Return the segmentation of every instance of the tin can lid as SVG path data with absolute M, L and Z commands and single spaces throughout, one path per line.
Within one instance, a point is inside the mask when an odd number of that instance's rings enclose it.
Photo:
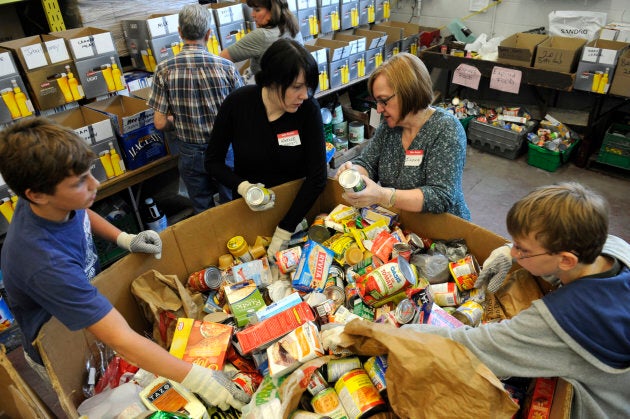
M 221 271 L 215 266 L 210 266 L 205 269 L 204 276 L 204 281 L 209 289 L 214 290 L 218 289 L 221 284 L 223 280 L 222 281 Z
M 360 173 L 356 170 L 352 169 L 348 169 L 341 172 L 339 176 L 338 181 L 341 186 L 345 188 L 352 188 L 360 182 L 361 178 Z
M 246 193 L 246 199 L 250 204 L 255 206 L 263 204 L 265 200 L 265 191 L 261 188 L 257 186 L 253 186 L 248 189 Z
M 357 246 L 351 246 L 346 250 L 345 255 L 345 259 L 348 264 L 352 266 L 357 264 L 363 260 L 363 251 Z
M 242 236 L 233 236 L 227 243 L 227 247 L 230 253 L 235 256 L 240 256 L 244 254 L 248 250 L 248 246 L 245 240 Z
M 328 298 L 334 301 L 337 307 L 344 305 L 345 299 L 345 291 L 343 288 L 333 285 L 325 288 L 323 294 Z
M 406 324 L 412 321 L 416 314 L 416 308 L 414 304 L 411 300 L 407 299 L 402 299 L 398 304 L 395 311 L 394 316 L 397 321 L 401 324 Z
M 415 272 L 414 271 L 410 264 L 406 259 L 402 257 L 398 257 L 398 266 L 400 270 L 410 284 L 415 285 L 417 281 Z

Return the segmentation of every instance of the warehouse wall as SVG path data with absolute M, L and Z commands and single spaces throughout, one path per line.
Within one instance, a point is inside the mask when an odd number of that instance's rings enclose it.
M 586 10 L 608 13 L 608 21 L 623 21 L 630 22 L 630 3 L 626 0 L 504 0 L 500 3 L 490 0 L 490 4 L 495 5 L 483 13 L 477 14 L 464 20 L 465 25 L 476 35 L 484 33 L 489 37 L 500 36 L 508 36 L 516 32 L 525 31 L 542 26 L 548 29 L 548 14 L 555 10 Z M 469 0 L 391 0 L 392 19 L 399 21 L 410 21 L 424 26 L 443 27 L 442 36 L 451 34 L 445 26 L 456 18 L 462 19 L 474 13 L 469 10 Z

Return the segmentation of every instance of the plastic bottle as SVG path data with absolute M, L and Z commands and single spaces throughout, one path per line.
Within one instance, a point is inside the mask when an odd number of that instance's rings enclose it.
M 383 3 L 383 18 L 386 19 L 390 18 L 390 4 L 389 0 L 385 0 Z
M 78 80 L 74 76 L 69 65 L 65 65 L 66 70 L 68 79 L 68 84 L 74 101 L 80 100 L 84 96 L 80 88 Z
M 115 86 L 116 88 L 113 78 L 112 69 L 110 64 L 104 64 L 102 65 L 101 66 L 101 71 L 105 80 L 107 87 L 107 91 L 111 92 L 115 91 Z
M 156 61 L 151 48 L 149 46 L 150 44 L 148 40 L 145 40 L 145 41 L 147 45 L 147 50 L 149 65 L 149 71 L 155 71 L 156 65 Z
M 61 73 L 59 77 L 57 78 L 56 79 L 58 85 L 63 95 L 66 102 L 68 103 L 73 101 L 73 97 L 69 86 L 68 78 L 66 73 Z
M 606 93 L 609 77 L 609 70 L 610 69 L 606 68 L 605 73 L 601 76 L 601 80 L 600 80 L 597 92 L 600 93 Z
M 122 73 L 118 66 L 118 65 L 115 60 L 114 57 L 110 57 L 111 62 L 112 74 L 116 92 L 124 89 L 124 85 L 122 77 Z
M 111 163 L 114 172 L 114 176 L 118 176 L 124 173 L 126 170 L 123 162 L 116 150 L 113 146 L 113 142 L 109 142 L 109 146 L 110 150 L 109 150 L 111 158 Z
M 12 80 L 15 101 L 22 117 L 31 116 L 33 113 L 29 106 L 27 97 L 21 90 L 16 81 Z
M 145 223 L 147 228 L 157 232 L 161 232 L 168 226 L 167 221 L 166 215 L 159 209 L 158 205 L 154 202 L 153 198 L 150 197 L 145 199 L 146 210 L 145 215 Z
M 106 150 L 99 153 L 99 158 L 103 166 L 106 173 L 107 178 L 109 179 L 115 176 L 114 174 L 114 170 L 112 164 L 110 152 Z
M 20 111 L 16 102 L 14 92 L 12 88 L 6 88 L 0 92 L 3 100 L 6 106 L 10 112 L 12 119 L 16 119 L 21 117 Z
M 592 85 L 591 87 L 591 91 L 596 92 L 598 92 L 599 87 L 602 76 L 602 72 L 600 71 L 596 71 L 593 75 Z

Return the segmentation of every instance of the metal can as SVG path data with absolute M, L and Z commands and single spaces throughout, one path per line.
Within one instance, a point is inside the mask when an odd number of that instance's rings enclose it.
M 334 302 L 336 308 L 344 305 L 345 301 L 345 290 L 338 286 L 335 285 L 331 286 L 325 287 L 323 292 L 326 297 Z
M 316 395 L 325 389 L 329 387 L 328 384 L 322 375 L 318 370 L 314 370 L 309 381 L 307 384 L 307 389 L 311 395 L 315 396 Z
M 478 303 L 472 300 L 468 300 L 460 305 L 452 315 L 466 325 L 470 326 L 475 327 L 480 324 L 484 311 L 482 306 Z
M 254 206 L 261 206 L 267 204 L 271 199 L 271 195 L 268 189 L 260 186 L 254 185 L 247 190 L 246 195 L 246 201 Z
M 328 416 L 332 419 L 339 419 L 346 418 L 347 415 L 336 392 L 332 387 L 328 387 L 313 397 L 311 404 L 315 413 Z
M 473 288 L 479 274 L 479 266 L 473 255 L 469 254 L 462 259 L 455 262 L 449 262 L 449 269 L 459 290 L 462 291 L 468 290 Z
M 347 169 L 339 174 L 338 181 L 341 186 L 348 192 L 360 192 L 366 188 L 366 184 L 364 180 L 363 180 L 359 171 L 355 169 Z
M 227 245 L 228 250 L 235 258 L 239 258 L 243 262 L 247 262 L 254 260 L 249 250 L 249 246 L 245 240 L 243 236 L 235 236 L 228 240 Z
M 387 387 L 385 378 L 385 374 L 387 369 L 387 362 L 385 356 L 374 356 L 367 359 L 364 363 L 364 368 L 366 371 L 372 382 L 379 392 L 383 393 Z
M 330 299 L 324 300 L 324 302 L 313 307 L 315 313 L 316 319 L 320 326 L 329 323 L 330 317 L 334 312 L 335 308 L 335 303 Z
M 397 257 L 402 257 L 408 261 L 410 260 L 412 252 L 412 247 L 409 243 L 398 242 L 393 245 L 392 254 L 392 259 L 396 258 Z
M 279 251 L 275 254 L 277 264 L 280 272 L 284 274 L 295 270 L 299 263 L 302 253 L 301 247 L 298 246 Z
M 350 357 L 340 358 L 334 359 L 330 359 L 326 364 L 321 367 L 321 372 L 323 376 L 327 382 L 332 383 L 336 382 L 340 377 L 349 371 L 355 369 L 362 367 L 360 359 L 355 356 Z
M 308 231 L 309 240 L 310 239 L 319 243 L 323 243 L 325 241 L 330 237 L 330 233 L 329 229 L 325 225 L 325 220 L 328 215 L 324 213 L 316 216 Z
M 375 412 L 386 407 L 386 404 L 379 392 L 372 382 L 367 372 L 362 368 L 357 368 L 350 371 L 339 378 L 335 385 L 335 389 L 344 408 L 347 413 L 349 419 L 357 419 L 366 416 L 366 414 Z
M 445 282 L 447 283 L 431 284 L 429 287 L 434 302 L 438 305 L 442 307 L 450 307 L 459 305 L 461 301 L 460 293 L 458 288 L 454 282 Z
M 187 282 L 188 287 L 194 291 L 205 292 L 213 290 L 218 290 L 222 282 L 222 278 L 221 271 L 215 266 L 211 266 L 191 274 L 188 279 Z
M 407 324 L 412 323 L 417 314 L 417 308 L 415 304 L 409 299 L 403 299 L 397 305 L 394 313 L 394 317 L 398 324 Z
M 415 274 L 409 263 L 403 258 L 398 258 L 398 262 L 389 262 L 368 273 L 357 280 L 357 286 L 359 294 L 364 302 L 369 305 L 373 305 L 410 287 L 416 283 L 416 279 Z

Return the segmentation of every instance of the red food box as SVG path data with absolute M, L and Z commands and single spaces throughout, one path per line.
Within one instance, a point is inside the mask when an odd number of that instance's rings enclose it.
M 236 337 L 240 346 L 241 353 L 246 354 L 255 349 L 264 349 L 270 344 L 308 321 L 315 321 L 315 316 L 310 306 L 305 301 L 299 304 L 281 312 L 261 322 L 246 328 L 236 333 Z
M 534 382 L 533 389 L 526 405 L 525 415 L 522 417 L 529 419 L 548 419 L 550 414 L 554 394 L 558 378 L 553 377 L 551 378 L 536 378 Z

